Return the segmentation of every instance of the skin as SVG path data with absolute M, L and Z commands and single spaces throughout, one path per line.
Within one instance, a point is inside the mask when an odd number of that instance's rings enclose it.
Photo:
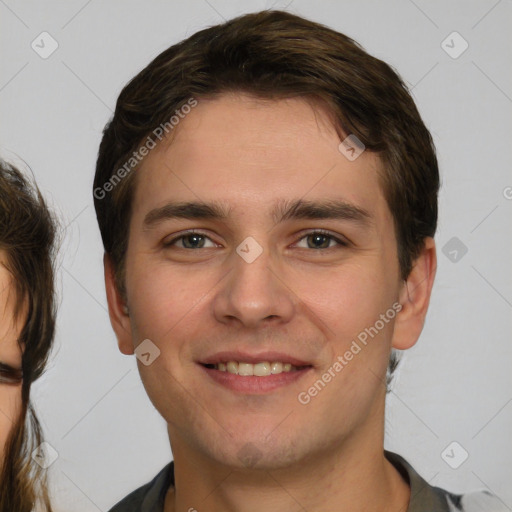
M 340 140 L 326 114 L 301 99 L 264 101 L 241 94 L 225 94 L 215 100 L 201 100 L 174 131 L 172 141 L 149 152 L 137 174 L 126 261 L 126 297 L 122 298 L 115 287 L 111 262 L 105 256 L 105 276 L 110 317 L 122 353 L 130 355 L 143 339 L 151 339 L 161 353 L 148 367 L 138 362 L 141 376 L 150 399 L 167 422 L 175 466 L 176 488 L 168 491 L 164 510 L 182 512 L 289 510 L 328 511 L 406 510 L 410 495 L 408 485 L 383 454 L 385 377 L 391 347 L 407 349 L 417 341 L 423 326 L 435 273 L 436 259 L 434 240 L 428 239 L 406 283 L 400 279 L 394 224 L 378 180 L 379 158 L 367 151 L 351 162 L 338 149 Z M 196 361 L 215 352 L 236 349 L 251 351 L 278 350 L 313 364 L 313 370 L 296 382 L 265 395 L 249 395 L 225 389 L 208 378 Z M 268 212 L 277 200 L 310 200 L 341 199 L 366 210 L 371 215 L 368 225 L 337 219 L 293 219 L 275 224 Z M 371 326 L 397 301 L 403 309 L 305 406 L 296 397 L 320 378 L 365 328 Z M 171 201 L 221 200 L 233 207 L 225 220 L 167 219 L 146 228 L 144 216 Z M 254 262 L 248 263 L 235 252 L 240 243 L 251 235 L 264 250 Z M 167 248 L 163 244 L 193 228 L 208 238 L 179 240 Z M 330 237 L 316 241 L 306 236 L 318 229 L 328 230 L 332 236 L 349 242 L 344 247 Z M 258 456 L 253 466 L 247 468 L 241 455 L 249 444 Z
M 12 367 L 17 368 L 21 367 L 22 353 L 17 341 L 22 327 L 21 323 L 14 318 L 15 294 L 11 274 L 5 266 L 5 254 L 0 251 L 0 361 Z M 3 461 L 5 445 L 14 423 L 21 411 L 21 384 L 8 384 L 0 382 L 0 461 Z

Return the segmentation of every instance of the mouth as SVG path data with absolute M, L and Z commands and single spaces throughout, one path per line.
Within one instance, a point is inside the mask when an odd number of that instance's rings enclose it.
M 290 363 L 284 363 L 280 361 L 276 361 L 272 362 L 266 361 L 259 362 L 255 364 L 246 362 L 236 361 L 227 361 L 214 364 L 203 364 L 204 367 L 209 369 L 241 376 L 246 377 L 250 376 L 265 377 L 272 375 L 278 375 L 284 373 L 301 371 L 312 366 L 310 365 L 295 366 Z
M 264 394 L 293 383 L 310 373 L 313 369 L 313 365 L 282 354 L 269 353 L 252 356 L 245 354 L 224 353 L 213 356 L 199 363 L 206 375 L 217 384 L 236 392 L 247 394 Z

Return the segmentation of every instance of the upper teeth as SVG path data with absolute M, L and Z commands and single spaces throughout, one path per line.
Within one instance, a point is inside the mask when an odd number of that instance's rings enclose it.
M 215 365 L 216 370 L 225 371 L 233 374 L 237 374 L 243 376 L 265 376 L 273 374 L 278 374 L 284 372 L 288 372 L 297 370 L 297 367 L 292 366 L 290 363 L 274 362 L 271 363 L 266 361 L 255 364 L 240 362 L 230 361 L 226 363 L 219 363 Z

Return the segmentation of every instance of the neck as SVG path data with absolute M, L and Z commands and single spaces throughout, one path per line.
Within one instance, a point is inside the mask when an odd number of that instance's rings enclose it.
M 183 450 L 184 443 L 173 447 L 175 466 L 175 487 L 168 490 L 165 503 L 165 512 L 245 512 L 295 510 L 319 511 L 324 510 L 348 510 L 352 512 L 400 510 L 407 511 L 411 491 L 397 470 L 384 456 L 382 435 L 378 443 L 369 442 L 368 433 L 360 432 L 359 439 L 346 440 L 338 446 L 331 446 L 327 453 L 318 453 L 303 459 L 291 467 L 275 470 L 261 470 L 232 468 L 191 450 Z

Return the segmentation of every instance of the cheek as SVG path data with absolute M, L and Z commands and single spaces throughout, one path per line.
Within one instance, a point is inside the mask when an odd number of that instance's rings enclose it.
M 293 289 L 299 298 L 321 318 L 330 329 L 330 335 L 356 335 L 360 331 L 374 324 L 392 305 L 396 299 L 398 293 L 396 288 L 383 270 L 376 265 L 370 264 L 351 264 L 339 268 L 325 269 L 306 278 L 306 274 L 297 275 L 293 284 Z
M 2 460 L 5 448 L 5 444 L 18 417 L 21 411 L 21 384 L 16 386 L 10 385 L 0 384 L 0 460 Z
M 147 337 L 158 344 L 172 337 L 172 332 L 178 332 L 186 327 L 208 299 L 208 292 L 213 289 L 217 280 L 213 272 L 206 270 L 201 271 L 194 268 L 182 269 L 163 263 L 153 265 L 140 261 L 127 270 L 127 276 L 131 277 L 127 282 L 127 290 L 130 307 L 130 315 L 135 345 Z M 129 291 L 136 290 L 136 294 Z
M 389 357 L 394 321 L 397 312 L 393 307 L 398 292 L 391 282 L 392 275 L 382 271 L 376 258 L 368 257 L 365 264 L 348 264 L 337 269 L 315 274 L 315 278 L 308 283 L 303 277 L 293 288 L 308 306 L 305 311 L 312 311 L 311 317 L 317 326 L 322 326 L 325 341 L 317 355 L 322 364 L 322 371 L 335 374 L 334 383 L 330 388 L 332 393 L 336 389 L 341 390 L 339 400 L 348 402 L 347 406 L 354 407 L 358 404 L 367 403 L 375 389 L 384 380 Z M 329 393 L 325 393 L 324 400 L 328 397 Z M 337 360 L 337 367 L 332 368 Z
M 315 275 L 314 285 L 306 286 L 304 280 L 296 288 L 297 294 L 303 298 L 316 321 L 316 326 L 325 325 L 326 339 L 318 356 L 323 366 L 303 391 L 312 397 L 318 409 L 331 408 L 334 430 L 340 422 L 353 422 L 369 413 L 376 395 L 383 392 L 396 310 L 396 289 L 391 282 L 393 276 L 382 271 L 376 259 L 372 262 L 369 257 L 364 264 L 348 264 L 339 269 Z M 346 416 L 347 410 L 353 412 L 349 420 Z M 323 384 L 318 384 L 319 379 L 326 383 L 324 392 Z M 332 403 L 338 404 L 332 411 Z

